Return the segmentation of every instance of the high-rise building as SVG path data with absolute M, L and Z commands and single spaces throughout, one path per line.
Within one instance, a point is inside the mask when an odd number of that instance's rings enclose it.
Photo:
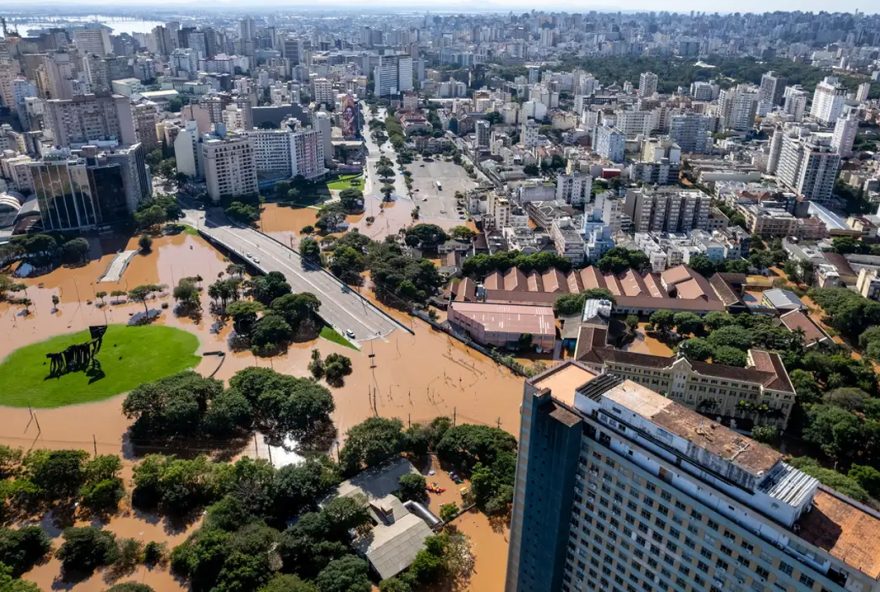
M 203 153 L 200 147 L 200 136 L 198 128 L 198 123 L 194 120 L 187 120 L 183 129 L 179 130 L 173 144 L 177 171 L 193 179 L 201 179 L 204 175 Z
M 13 81 L 19 76 L 19 64 L 17 60 L 11 59 L 0 59 L 0 104 L 7 107 L 15 108 L 15 100 L 13 94 Z
M 651 72 L 645 72 L 640 74 L 638 92 L 638 96 L 643 97 L 650 97 L 657 93 L 658 81 L 659 79 L 657 75 Z
M 683 153 L 705 153 L 710 151 L 713 143 L 712 134 L 714 127 L 714 119 L 709 116 L 691 112 L 685 112 L 672 115 L 670 119 L 669 135 L 680 147 Z
M 867 101 L 870 94 L 871 85 L 870 82 L 864 82 L 859 85 L 856 94 L 855 98 L 857 102 L 861 103 Z
M 839 116 L 836 122 L 831 141 L 831 148 L 837 152 L 841 157 L 846 158 L 852 156 L 853 152 L 852 148 L 858 131 L 858 119 L 854 112 Z
M 525 381 L 505 592 L 684 591 L 704 592 L 877 590 L 880 581 L 880 556 L 866 549 L 866 540 L 880 536 L 880 513 L 822 485 L 814 478 L 786 463 L 783 454 L 721 425 L 644 386 L 607 374 L 597 375 L 578 362 L 568 362 Z
M 593 136 L 593 150 L 602 157 L 606 158 L 615 163 L 619 163 L 624 161 L 625 149 L 625 135 L 612 126 L 604 125 L 598 126 Z
M 746 131 L 753 127 L 757 110 L 758 93 L 754 88 L 748 85 L 739 85 L 735 88 L 722 90 L 719 95 L 719 103 L 720 113 L 725 129 L 740 131 Z
M 35 81 L 42 97 L 48 99 L 70 99 L 74 94 L 74 83 L 77 69 L 72 58 L 74 54 L 64 51 L 56 51 L 45 54 L 37 54 L 37 64 L 34 70 Z
M 332 82 L 326 78 L 317 77 L 312 79 L 312 95 L 313 99 L 316 104 L 335 105 L 336 95 Z
M 413 61 L 411 56 L 403 55 L 391 55 L 389 56 L 380 56 L 378 64 L 373 70 L 374 80 L 374 95 L 379 96 L 389 96 L 413 90 Z
M 791 116 L 793 122 L 801 122 L 806 112 L 806 106 L 809 94 L 798 85 L 786 87 L 784 91 L 783 112 Z
M 157 133 L 157 125 L 159 121 L 159 109 L 156 103 L 149 101 L 146 101 L 132 106 L 135 130 L 138 140 L 142 145 L 145 151 L 149 152 L 159 147 L 159 139 Z
M 112 46 L 110 40 L 110 33 L 112 29 L 102 24 L 94 23 L 73 29 L 73 38 L 74 44 L 79 51 L 81 55 L 92 54 L 103 56 L 112 53 Z
M 204 172 L 208 194 L 213 201 L 217 202 L 224 197 L 256 194 L 258 190 L 257 172 L 254 155 L 254 150 L 249 140 L 244 137 L 231 137 L 222 138 L 213 137 L 202 142 L 201 146 L 203 154 Z
M 532 119 L 525 120 L 520 127 L 520 144 L 526 148 L 531 148 L 535 147 L 539 144 L 540 130 L 540 125 Z
M 241 39 L 249 41 L 254 39 L 256 35 L 256 25 L 254 19 L 250 17 L 247 17 L 239 21 L 239 31 Z
M 44 229 L 49 230 L 65 230 L 90 229 L 123 221 L 151 194 L 151 188 L 145 165 L 143 148 L 138 144 L 126 148 L 102 151 L 90 146 L 74 153 L 64 150 L 48 154 L 40 161 L 30 162 L 29 167 Z
M 592 186 L 592 179 L 590 175 L 578 172 L 574 172 L 570 174 L 560 173 L 557 175 L 556 198 L 558 201 L 562 201 L 576 207 L 582 207 L 590 201 Z
M 119 95 L 95 95 L 89 94 L 74 97 L 70 99 L 52 99 L 45 102 L 45 119 L 47 130 L 51 135 L 56 146 L 67 147 L 99 142 L 114 143 L 121 145 L 130 145 L 136 143 L 137 139 L 130 101 L 127 97 Z
M 811 116 L 824 125 L 833 125 L 842 113 L 844 107 L 846 90 L 841 86 L 837 77 L 831 76 L 827 76 L 824 80 L 818 83 L 814 92 L 813 99 L 810 111 Z
M 766 103 L 770 105 L 781 105 L 783 97 L 784 90 L 787 82 L 786 79 L 778 75 L 771 70 L 762 76 L 758 94 L 758 100 Z
M 831 198 L 840 163 L 840 155 L 831 148 L 832 134 L 826 133 L 812 133 L 808 129 L 790 128 L 788 130 L 775 132 L 782 134 L 779 152 L 778 164 L 774 170 L 768 170 L 769 174 L 774 174 L 782 184 L 806 198 L 814 201 L 825 202 Z M 773 160 L 772 151 L 774 147 L 771 141 L 771 160 Z
M 322 111 L 314 113 L 313 120 L 313 124 L 320 134 L 325 165 L 329 165 L 333 159 L 334 155 L 334 150 L 332 142 L 332 121 L 331 116 L 328 112 Z
M 476 149 L 489 149 L 490 145 L 490 137 L 491 125 L 489 121 L 485 120 L 478 120 L 475 125 L 476 145 Z
M 296 131 L 289 129 L 279 129 L 265 130 L 253 129 L 244 134 L 253 147 L 255 166 L 260 177 L 277 178 L 290 178 L 300 175 L 310 180 L 326 174 L 323 136 L 319 130 L 308 129 Z
M 657 119 L 652 111 L 638 110 L 619 110 L 615 112 L 616 118 L 615 127 L 628 138 L 634 138 L 639 135 L 649 135 L 658 125 Z
M 697 101 L 710 101 L 714 99 L 718 91 L 717 86 L 708 82 L 696 81 L 691 84 L 690 91 L 692 97 Z

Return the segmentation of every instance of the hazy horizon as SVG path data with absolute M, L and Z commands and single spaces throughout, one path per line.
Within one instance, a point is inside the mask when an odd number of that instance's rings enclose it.
M 382 0 L 367 8 L 353 7 L 348 0 L 323 0 L 318 7 L 315 3 L 264 0 L 249 6 L 252 12 L 279 11 L 373 13 L 385 10 L 413 12 L 454 12 L 475 13 L 498 12 L 525 12 L 540 8 L 541 11 L 562 11 L 574 13 L 594 11 L 611 12 L 698 12 L 728 14 L 737 13 L 796 12 L 829 12 L 829 4 L 816 0 L 777 0 L 773 1 L 743 0 L 735 5 L 735 10 L 724 7 L 707 7 L 705 3 L 694 0 L 673 0 L 660 4 L 651 0 L 633 0 L 623 5 L 612 5 L 603 0 L 595 2 L 574 2 L 562 0 L 551 0 L 536 7 L 535 3 L 522 0 L 486 0 L 478 6 L 468 0 L 444 0 L 440 2 L 423 2 L 407 0 Z M 236 14 L 245 14 L 239 2 L 231 0 L 194 0 L 184 3 L 174 0 L 96 0 L 81 2 L 66 0 L 44 0 L 38 8 L 22 0 L 5 3 L 6 8 L 24 12 L 32 9 L 34 15 L 43 15 L 45 8 L 49 6 L 69 9 L 71 16 L 76 11 L 92 9 L 118 12 L 126 10 L 157 11 L 172 9 L 183 12 L 190 10 L 197 12 L 225 10 Z M 868 14 L 880 14 L 880 3 L 861 0 L 843 0 L 832 6 L 834 12 L 862 12 Z M 63 11 L 52 16 L 66 16 Z

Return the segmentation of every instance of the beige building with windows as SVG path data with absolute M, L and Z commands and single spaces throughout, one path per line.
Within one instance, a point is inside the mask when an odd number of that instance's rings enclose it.
M 754 425 L 772 425 L 785 428 L 795 400 L 795 391 L 779 354 L 755 349 L 749 350 L 747 368 L 689 360 L 683 356 L 661 356 L 623 351 L 605 345 L 604 329 L 583 327 L 575 350 L 577 359 L 596 374 L 611 373 L 646 386 L 685 406 L 739 428 L 749 429 Z
M 222 139 L 213 138 L 202 142 L 202 148 L 204 156 L 204 172 L 208 194 L 215 203 L 223 197 L 256 194 L 258 190 L 257 171 L 255 163 L 253 147 L 247 138 L 230 137 Z

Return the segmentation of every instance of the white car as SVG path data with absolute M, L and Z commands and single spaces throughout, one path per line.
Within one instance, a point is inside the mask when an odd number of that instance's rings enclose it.
M 253 260 L 253 256 L 250 252 L 246 253 L 246 258 Z
M 350 329 L 346 329 L 345 331 L 345 335 L 351 339 L 354 339 L 355 337 L 355 333 Z
M 253 262 L 256 264 L 260 264 L 260 259 L 256 257 L 253 257 Z

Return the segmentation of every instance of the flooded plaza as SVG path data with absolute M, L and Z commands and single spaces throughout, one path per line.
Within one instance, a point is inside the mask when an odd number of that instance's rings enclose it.
M 127 290 L 144 283 L 165 283 L 170 290 L 147 305 L 154 310 L 167 303 L 157 322 L 193 333 L 200 339 L 199 353 L 222 350 L 226 357 L 204 356 L 195 370 L 225 380 L 244 368 L 256 365 L 299 377 L 309 376 L 307 366 L 314 347 L 324 355 L 335 352 L 351 357 L 353 371 L 341 388 L 331 388 L 336 406 L 333 416 L 340 446 L 348 429 L 370 416 L 397 417 L 406 424 L 429 421 L 444 414 L 459 422 L 498 426 L 517 436 L 523 379 L 444 334 L 400 312 L 391 310 L 411 331 L 396 330 L 386 339 L 367 342 L 360 351 L 322 339 L 292 345 L 285 354 L 269 358 L 258 358 L 249 352 L 231 352 L 227 343 L 231 322 L 219 327 L 211 313 L 206 289 L 202 290 L 203 315 L 198 322 L 174 315 L 170 289 L 183 277 L 201 276 L 204 288 L 224 273 L 229 261 L 199 237 L 185 234 L 155 238 L 151 253 L 135 255 L 118 283 L 98 283 L 116 253 L 112 252 L 79 268 L 60 268 L 48 274 L 24 280 L 32 303 L 30 315 L 22 315 L 22 307 L 0 304 L 0 359 L 22 346 L 103 323 L 125 323 L 144 308 L 140 303 L 117 303 L 107 295 L 107 306 L 97 307 L 97 291 Z M 123 394 L 96 402 L 35 411 L 37 425 L 27 408 L 0 407 L 0 443 L 29 450 L 37 448 L 79 448 L 100 454 L 118 454 L 124 458 L 123 479 L 131 492 L 131 469 L 136 459 L 127 441 L 128 420 L 122 415 Z M 477 562 L 468 590 L 501 590 L 506 559 L 506 526 L 490 524 L 488 517 L 472 511 L 458 518 L 456 525 L 471 537 Z M 193 527 L 183 531 L 169 530 L 164 521 L 126 509 L 104 525 L 121 538 L 165 541 L 170 549 L 181 542 Z M 60 563 L 54 558 L 24 576 L 46 590 L 62 588 L 86 592 L 105 590 L 108 586 L 101 572 L 75 585 L 58 581 Z M 119 581 L 141 581 L 163 591 L 186 589 L 165 569 L 148 570 L 142 567 Z M 238 449 L 226 451 L 229 455 L 269 456 L 264 442 L 258 440 Z M 136 248 L 136 238 L 116 249 Z M 56 311 L 51 296 L 60 296 Z M 297 224 L 303 220 L 286 219 L 285 224 Z M 197 444 L 190 452 L 200 452 Z

